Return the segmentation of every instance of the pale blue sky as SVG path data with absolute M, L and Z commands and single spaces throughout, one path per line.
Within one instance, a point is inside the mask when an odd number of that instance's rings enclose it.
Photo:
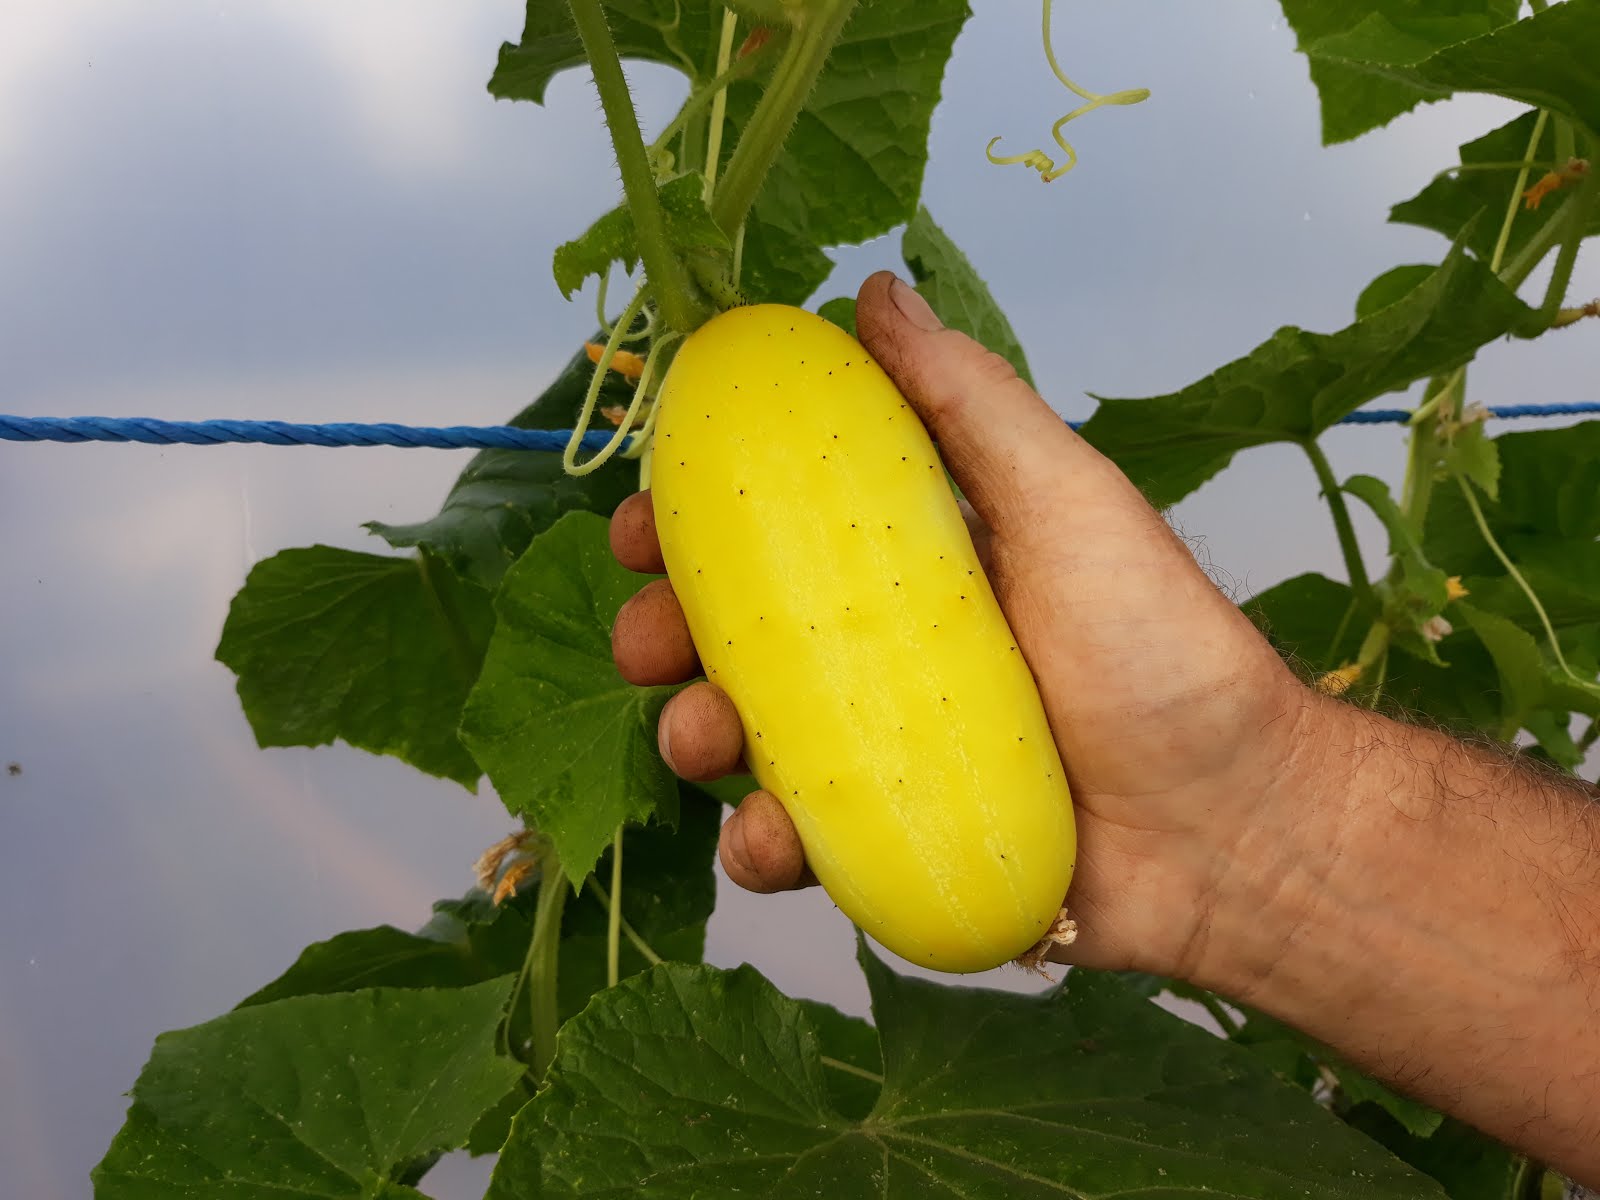
M 493 102 L 483 88 L 499 42 L 520 32 L 521 5 L 420 0 L 264 0 L 254 3 L 0 2 L 0 412 L 497 422 L 537 392 L 590 324 L 586 298 L 570 309 L 549 280 L 549 251 L 615 200 L 615 176 L 589 82 L 575 73 L 555 82 L 547 109 Z M 230 597 L 257 558 L 317 541 L 381 552 L 359 523 L 431 513 L 465 458 L 445 451 L 0 446 L 0 760 L 23 764 L 21 777 L 0 776 L 0 1196 L 81 1198 L 156 1032 L 213 1017 L 282 968 L 305 943 L 349 927 L 420 924 L 432 899 L 464 890 L 475 853 L 511 826 L 496 802 L 345 747 L 258 752 L 213 647 Z M 1148 105 L 1094 115 L 1075 129 L 1083 165 L 1055 185 L 983 162 L 983 143 L 1036 144 L 1065 105 L 1038 51 L 1034 3 L 988 2 L 959 42 L 934 130 L 925 201 L 990 281 L 1029 350 L 1042 390 L 1068 416 L 1088 413 L 1087 391 L 1129 396 L 1174 389 L 1249 349 L 1285 322 L 1327 331 L 1346 323 L 1361 285 L 1394 262 L 1438 259 L 1439 237 L 1383 223 L 1388 204 L 1415 192 L 1462 141 L 1505 119 L 1510 106 L 1476 98 L 1425 111 L 1355 145 L 1323 151 L 1307 72 L 1272 0 L 1061 4 L 1060 51 L 1088 87 L 1151 87 Z M 1180 507 L 1176 517 L 1243 592 L 1310 568 L 1338 573 L 1336 548 L 1305 464 L 1291 451 L 1260 450 Z M 862 1009 L 848 928 L 819 893 L 770 900 L 730 895 L 711 926 L 711 958 L 754 962 L 785 989 Z M 1597 398 L 1572 390 L 1594 377 L 1591 334 L 1493 348 L 1474 382 L 1475 399 Z M 1339 471 L 1398 472 L 1399 434 L 1367 428 L 1328 439 Z M 846 253 L 823 297 L 850 291 L 869 269 L 898 262 L 892 237 Z M 635 71 L 650 125 L 668 115 L 682 89 L 664 70 Z M 478 1195 L 482 1165 L 451 1165 L 426 1185 L 441 1200 Z M 1578 292 L 1600 292 L 1594 257 L 1579 265 Z

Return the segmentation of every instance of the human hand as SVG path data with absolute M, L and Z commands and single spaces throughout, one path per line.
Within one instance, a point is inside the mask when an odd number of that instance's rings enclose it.
M 1237 868 L 1262 872 L 1294 842 L 1298 813 L 1273 801 L 1295 769 L 1302 721 L 1312 698 L 1250 623 L 1211 583 L 1183 544 L 1120 471 L 1073 432 L 1004 361 L 958 332 L 943 329 L 920 296 L 886 272 L 863 284 L 856 309 L 859 337 L 924 421 L 969 503 L 968 525 L 999 602 L 1034 674 L 1070 782 L 1078 823 L 1079 867 L 1066 903 L 1081 927 L 1079 939 L 1062 957 L 1086 965 L 1179 974 L 1204 948 L 1209 916 Z M 619 671 L 635 684 L 681 683 L 701 673 L 690 634 L 668 580 L 648 584 L 618 614 L 612 644 Z M 730 698 L 712 683 L 698 681 L 668 702 L 658 726 L 662 755 L 684 779 L 707 780 L 742 770 L 742 729 Z M 724 826 L 719 853 L 730 878 L 753 891 L 775 891 L 811 882 L 798 836 L 779 800 L 756 790 Z M 664 571 L 647 492 L 619 506 L 611 530 L 613 550 L 624 567 L 644 572 Z

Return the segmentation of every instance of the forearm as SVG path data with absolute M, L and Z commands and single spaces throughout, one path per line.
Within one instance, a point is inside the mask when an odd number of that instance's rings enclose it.
M 1600 805 L 1579 785 L 1487 751 L 1319 698 L 1310 698 L 1304 754 L 1284 795 L 1299 796 L 1305 810 L 1295 822 L 1266 822 L 1241 841 L 1211 922 L 1205 959 L 1193 965 L 1197 981 L 1295 1025 L 1376 1076 L 1591 1184 L 1600 1183 Z

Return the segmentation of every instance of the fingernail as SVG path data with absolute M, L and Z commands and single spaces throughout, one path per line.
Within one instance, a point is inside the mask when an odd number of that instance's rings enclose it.
M 728 848 L 730 857 L 743 871 L 755 873 L 750 860 L 742 819 L 738 811 L 729 819 Z
M 900 312 L 907 320 L 920 329 L 931 332 L 941 330 L 944 326 L 927 302 L 922 296 L 897 276 L 889 286 L 889 295 Z

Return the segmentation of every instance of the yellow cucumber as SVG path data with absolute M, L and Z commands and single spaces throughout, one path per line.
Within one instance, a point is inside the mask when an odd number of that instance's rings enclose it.
M 1076 858 L 1070 794 L 1035 682 L 989 586 L 931 440 L 890 379 L 853 337 L 813 314 L 784 305 L 731 309 L 684 341 L 661 391 L 653 454 L 652 500 L 664 558 L 709 679 L 730 694 L 744 725 L 746 762 L 791 815 L 817 877 L 838 906 L 867 934 L 908 961 L 950 972 L 984 971 L 1024 953 L 1049 931 L 1062 905 Z

